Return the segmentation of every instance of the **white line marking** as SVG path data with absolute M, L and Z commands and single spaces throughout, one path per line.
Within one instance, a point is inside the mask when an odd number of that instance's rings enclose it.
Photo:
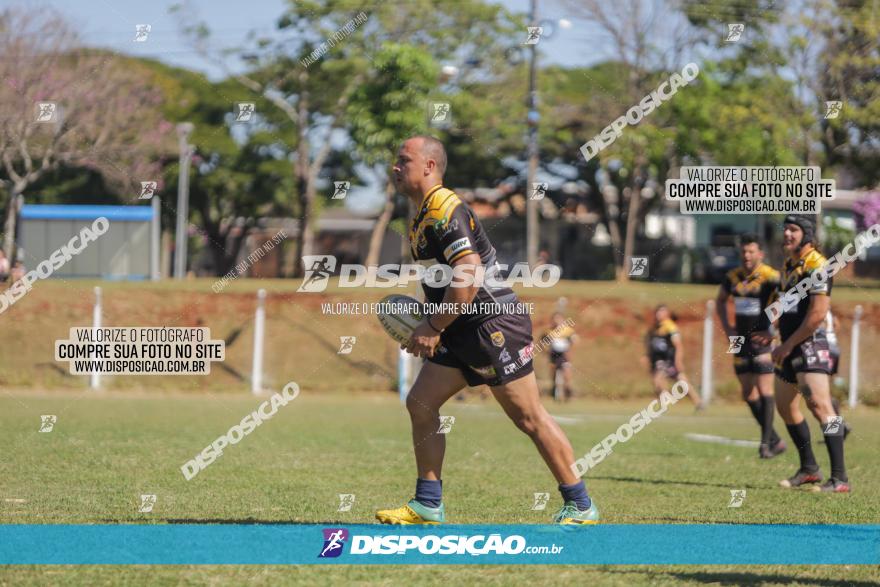
M 687 433 L 683 435 L 690 440 L 700 442 L 711 443 L 752 448 L 760 446 L 759 441 L 740 440 L 732 439 L 720 436 L 691 433 Z

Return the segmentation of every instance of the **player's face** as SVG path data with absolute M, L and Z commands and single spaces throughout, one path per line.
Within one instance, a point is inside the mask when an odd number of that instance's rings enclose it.
M 763 253 L 757 243 L 749 243 L 741 247 L 741 255 L 743 268 L 751 272 L 763 259 Z
M 785 224 L 783 232 L 783 250 L 787 253 L 793 253 L 800 244 L 803 237 L 803 232 L 801 228 L 794 224 Z
M 664 307 L 659 307 L 655 312 L 655 320 L 658 322 L 668 319 L 670 316 L 668 308 Z
M 425 159 L 418 147 L 416 139 L 412 139 L 405 142 L 398 153 L 398 158 L 392 169 L 392 174 L 393 180 L 397 189 L 405 194 L 410 195 L 418 194 L 420 190 L 420 182 L 425 175 L 426 163 Z

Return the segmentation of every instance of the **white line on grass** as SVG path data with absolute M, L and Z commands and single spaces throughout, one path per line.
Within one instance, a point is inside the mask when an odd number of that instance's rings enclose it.
M 757 447 L 761 444 L 757 441 L 741 440 L 727 438 L 725 437 L 712 435 L 691 433 L 687 433 L 683 435 L 690 440 L 707 443 L 713 443 L 751 448 Z

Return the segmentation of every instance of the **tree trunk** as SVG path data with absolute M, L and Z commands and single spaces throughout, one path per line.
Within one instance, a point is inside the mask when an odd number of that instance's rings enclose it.
M 311 223 L 312 218 L 314 194 L 310 179 L 310 143 L 308 139 L 308 105 L 309 93 L 305 89 L 301 92 L 298 103 L 299 135 L 295 173 L 300 208 L 299 221 L 299 230 L 297 236 L 297 258 L 295 273 L 296 278 L 304 275 L 303 257 L 312 254 L 313 246 L 313 229 Z M 300 81 L 307 81 L 307 74 L 303 73 Z
M 10 191 L 7 207 L 7 211 L 4 229 L 5 233 L 4 236 L 3 251 L 11 266 L 16 262 L 16 250 L 15 237 L 17 224 L 18 204 L 19 195 L 24 191 L 14 186 Z
M 634 182 L 631 191 L 628 204 L 627 222 L 625 232 L 624 257 L 624 265 L 618 276 L 620 281 L 629 281 L 629 271 L 626 265 L 626 260 L 632 258 L 634 247 L 635 236 L 638 224 L 638 214 L 640 206 L 641 194 L 638 182 Z
M 365 264 L 368 266 L 378 265 L 382 246 L 387 229 L 394 210 L 394 192 L 393 184 L 389 181 L 386 187 L 386 199 L 383 211 L 377 219 L 372 231 L 369 248 Z

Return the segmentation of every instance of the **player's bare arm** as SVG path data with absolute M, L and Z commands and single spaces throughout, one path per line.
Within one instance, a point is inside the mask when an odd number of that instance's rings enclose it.
M 405 348 L 415 356 L 426 357 L 433 357 L 434 350 L 439 343 L 441 333 L 460 316 L 461 312 L 454 313 L 450 311 L 429 316 L 415 329 L 409 343 Z M 447 288 L 444 294 L 443 303 L 446 308 L 462 309 L 473 301 L 479 289 L 474 274 L 477 268 L 481 266 L 479 254 L 474 253 L 465 256 L 453 262 L 451 266 L 465 265 L 464 273 L 469 277 L 453 278 L 453 285 Z
M 720 286 L 716 301 L 716 312 L 719 318 L 723 330 L 727 336 L 734 336 L 737 334 L 735 328 L 732 327 L 729 322 L 728 311 L 728 301 L 731 295 Z

